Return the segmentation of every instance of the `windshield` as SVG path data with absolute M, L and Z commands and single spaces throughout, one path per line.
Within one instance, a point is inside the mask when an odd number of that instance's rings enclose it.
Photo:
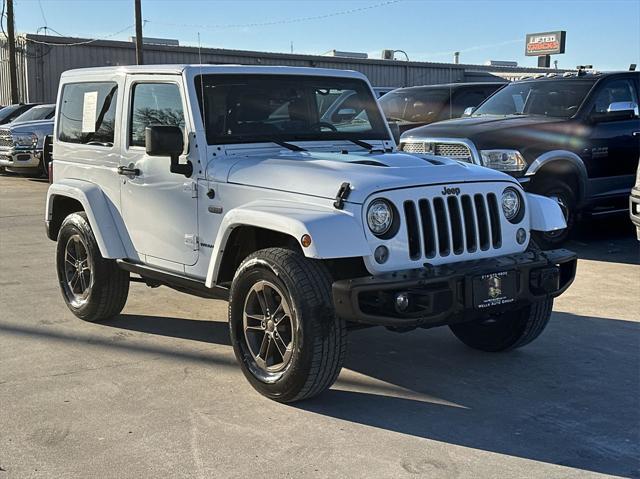
M 7 120 L 7 121 L 13 118 L 26 108 L 30 108 L 28 106 L 19 104 L 10 105 L 0 109 L 0 121 Z
M 260 75 L 205 75 L 195 77 L 195 84 L 209 144 L 307 140 L 345 140 L 356 139 L 385 140 L 389 139 L 387 130 L 375 100 L 367 84 L 362 80 L 327 77 Z
M 448 102 L 450 95 L 449 89 L 416 89 L 414 90 L 403 90 L 390 92 L 382 97 L 379 101 L 381 107 L 387 119 L 391 120 L 413 122 L 430 122 L 436 119 L 441 111 Z
M 540 81 L 518 82 L 507 85 L 488 99 L 474 112 L 473 116 L 492 115 L 504 116 L 509 115 L 542 115 L 550 117 L 569 118 L 575 114 L 593 85 L 593 80 L 542 80 Z
M 18 116 L 13 120 L 14 123 L 52 118 L 55 111 L 55 105 L 40 105 L 32 108 Z

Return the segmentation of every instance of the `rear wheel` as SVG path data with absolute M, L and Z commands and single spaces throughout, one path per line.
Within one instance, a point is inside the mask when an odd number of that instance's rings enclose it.
M 457 338 L 470 347 L 484 351 L 493 352 L 506 351 L 527 345 L 539 336 L 547 325 L 551 315 L 553 304 L 553 298 L 545 298 L 520 309 L 489 316 L 482 320 L 451 325 L 450 328 Z
M 69 215 L 62 224 L 58 235 L 56 257 L 58 279 L 65 303 L 76 316 L 87 321 L 101 321 L 120 314 L 126 302 L 129 289 L 129 273 L 120 269 L 113 260 L 109 260 L 102 257 L 85 213 L 81 212 Z
M 335 382 L 342 366 L 346 350 L 346 326 L 344 321 L 336 316 L 333 306 L 329 273 L 320 262 L 308 259 L 296 252 L 280 248 L 270 248 L 256 252 L 245 259 L 236 272 L 230 291 L 229 312 L 231 341 L 237 358 L 245 376 L 256 390 L 265 396 L 280 402 L 292 402 L 312 397 L 321 393 Z
M 532 233 L 537 243 L 544 249 L 551 249 L 556 248 L 566 241 L 570 236 L 574 228 L 577 221 L 577 201 L 575 192 L 568 184 L 563 181 L 549 178 L 543 180 L 537 184 L 532 185 L 532 190 L 534 193 L 546 196 L 555 201 L 559 205 L 568 226 L 563 230 L 548 232 L 534 232 Z

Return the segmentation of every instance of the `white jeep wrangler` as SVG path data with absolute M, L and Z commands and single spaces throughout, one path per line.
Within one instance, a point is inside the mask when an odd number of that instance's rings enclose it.
M 515 179 L 497 171 L 440 157 L 396 152 L 394 140 L 365 77 L 355 72 L 309 68 L 194 65 L 96 68 L 68 71 L 61 76 L 53 150 L 53 179 L 47 195 L 46 220 L 48 237 L 57 242 L 57 271 L 63 298 L 73 313 L 84 320 L 98 321 L 118 315 L 125 305 L 131 280 L 153 286 L 164 285 L 199 296 L 228 299 L 231 342 L 245 376 L 261 394 L 285 403 L 318 395 L 336 380 L 345 358 L 347 330 L 365 325 L 382 325 L 394 331 L 448 325 L 466 345 L 490 352 L 521 347 L 537 337 L 549 321 L 554 297 L 570 286 L 575 274 L 576 256 L 567 250 L 541 251 L 530 243 L 531 230 L 550 231 L 566 226 L 559 206 L 550 199 L 525 193 Z

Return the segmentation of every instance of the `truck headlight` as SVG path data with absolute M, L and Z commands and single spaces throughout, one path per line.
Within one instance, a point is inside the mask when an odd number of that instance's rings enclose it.
M 367 210 L 367 223 L 369 228 L 373 234 L 379 237 L 384 237 L 392 232 L 395 219 L 395 214 L 393 205 L 387 199 L 378 198 L 371 202 Z
M 38 141 L 37 135 L 34 133 L 22 133 L 18 134 L 12 134 L 13 141 L 16 147 L 26 148 L 32 148 L 36 146 Z
M 503 150 L 480 150 L 483 165 L 487 167 L 501 171 L 522 171 L 527 165 L 521 153 L 517 150 Z
M 521 220 L 524 212 L 523 202 L 520 194 L 514 187 L 508 187 L 502 192 L 501 203 L 502 209 L 506 219 L 512 223 L 516 223 Z

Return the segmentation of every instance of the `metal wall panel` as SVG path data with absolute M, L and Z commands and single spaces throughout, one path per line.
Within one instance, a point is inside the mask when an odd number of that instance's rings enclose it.
M 564 70 L 549 70 L 534 68 L 503 68 L 491 66 L 438 63 L 394 61 L 373 59 L 358 59 L 292 54 L 257 52 L 189 47 L 144 45 L 145 64 L 201 63 L 300 66 L 345 69 L 359 71 L 366 75 L 374 86 L 394 87 L 459 82 L 478 78 L 473 72 L 484 72 L 483 80 L 490 79 L 492 74 L 508 78 L 549 71 L 560 72 Z M 129 42 L 99 40 L 88 44 L 73 46 L 69 44 L 83 41 L 75 38 L 43 36 L 29 34 L 24 36 L 27 41 L 26 77 L 27 83 L 27 96 L 30 101 L 49 102 L 55 101 L 60 76 L 63 71 L 74 68 L 135 64 L 135 45 Z M 36 44 L 36 41 L 56 44 L 52 46 Z
M 6 105 L 11 103 L 9 63 L 8 44 L 4 36 L 0 34 L 0 105 Z M 19 38 L 16 41 L 17 59 L 16 57 L 17 70 L 18 92 L 19 100 L 23 102 L 27 101 L 26 84 L 25 57 L 24 52 L 24 41 Z

